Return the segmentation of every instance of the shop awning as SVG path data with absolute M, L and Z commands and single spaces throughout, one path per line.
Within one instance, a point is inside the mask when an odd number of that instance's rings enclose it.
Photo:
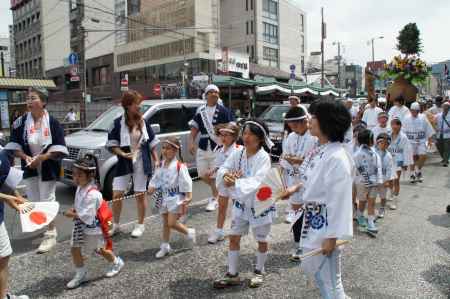
M 56 86 L 53 80 L 31 79 L 10 78 L 6 77 L 2 77 L 1 79 L 0 77 L 0 89 L 20 89 L 25 90 L 29 88 L 30 87 L 41 88 L 52 89 L 56 89 Z
M 340 90 L 332 87 L 326 86 L 322 88 L 314 84 L 305 84 L 307 83 L 291 85 L 282 83 L 275 84 L 263 86 L 256 86 L 256 94 L 269 94 L 273 92 L 277 91 L 285 95 L 289 95 L 294 94 L 298 95 L 308 93 L 315 95 L 330 95 L 339 96 L 339 92 L 344 92 L 344 90 Z
M 252 87 L 257 85 L 257 82 L 256 82 L 252 80 L 234 77 L 228 76 L 217 75 L 213 77 L 213 83 L 218 86 L 221 87 L 230 87 L 228 86 L 237 87 Z

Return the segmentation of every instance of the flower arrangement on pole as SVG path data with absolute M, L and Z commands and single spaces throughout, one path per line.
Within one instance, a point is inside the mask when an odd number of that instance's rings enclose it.
M 392 61 L 385 65 L 385 69 L 382 78 L 392 80 L 395 82 L 387 89 L 388 99 L 392 102 L 396 97 L 401 96 L 408 102 L 415 101 L 417 96 L 417 86 L 425 83 L 427 78 L 429 75 L 429 69 L 425 61 L 420 58 L 420 54 L 423 50 L 420 36 L 420 32 L 415 23 L 409 23 L 399 32 L 397 47 L 401 54 L 394 57 Z

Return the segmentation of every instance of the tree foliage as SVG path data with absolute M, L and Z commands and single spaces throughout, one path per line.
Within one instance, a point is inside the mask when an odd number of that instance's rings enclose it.
M 422 52 L 422 42 L 420 38 L 420 32 L 416 24 L 417 23 L 410 23 L 405 25 L 403 29 L 399 32 L 399 36 L 397 38 L 398 41 L 397 48 L 402 54 L 409 55 L 418 54 Z

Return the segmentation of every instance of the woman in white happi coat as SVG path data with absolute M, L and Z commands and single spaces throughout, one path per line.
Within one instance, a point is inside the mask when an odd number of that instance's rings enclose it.
M 106 145 L 107 149 L 117 156 L 118 160 L 117 164 L 114 169 L 113 190 L 113 199 L 122 197 L 124 193 L 129 187 L 132 180 L 134 192 L 138 194 L 136 198 L 138 220 L 131 234 L 132 237 L 141 237 L 145 229 L 144 220 L 146 212 L 147 203 L 144 194 L 147 190 L 148 181 L 152 174 L 152 163 L 156 168 L 159 164 L 159 162 L 156 146 L 159 142 L 152 129 L 150 124 L 143 117 L 140 108 L 143 98 L 137 91 L 128 91 L 122 96 L 121 103 L 125 111 L 123 115 L 115 119 L 112 130 L 108 133 L 108 141 Z M 111 236 L 120 229 L 120 217 L 122 209 L 122 200 L 113 201 L 113 226 L 110 232 Z
M 156 254 L 156 258 L 161 258 L 171 253 L 172 250 L 169 243 L 170 240 L 171 230 L 175 230 L 185 235 L 195 244 L 196 234 L 195 229 L 189 228 L 179 222 L 179 216 L 182 212 L 182 208 L 192 201 L 192 180 L 186 165 L 180 162 L 177 158 L 177 152 L 181 158 L 181 145 L 179 140 L 174 137 L 169 137 L 163 141 L 162 148 L 162 154 L 163 160 L 160 166 L 156 171 L 149 184 L 149 194 L 157 193 L 155 197 L 156 202 L 154 206 L 158 207 L 163 220 L 163 229 L 162 242 L 159 250 Z
M 217 134 L 222 144 L 217 146 L 215 150 L 216 160 L 216 165 L 214 169 L 210 171 L 209 175 L 212 180 L 215 180 L 217 172 L 229 157 L 236 151 L 242 150 L 242 146 L 236 143 L 239 137 L 239 126 L 233 123 L 231 123 L 218 125 L 216 128 Z M 215 229 L 208 238 L 208 243 L 213 244 L 223 240 L 225 236 L 224 228 L 230 195 L 227 187 L 222 186 L 218 186 L 218 197 L 219 195 L 218 204 L 219 204 L 217 218 L 217 225 Z
M 27 105 L 29 112 L 20 117 L 14 122 L 11 134 L 10 142 L 6 145 L 5 149 L 15 151 L 15 156 L 21 159 L 21 165 L 24 172 L 24 182 L 27 187 L 26 190 L 28 200 L 33 202 L 46 201 L 55 201 L 56 181 L 60 178 L 61 168 L 61 159 L 69 154 L 65 145 L 64 134 L 64 129 L 55 118 L 51 116 L 45 108 L 45 103 L 48 94 L 46 90 L 30 89 L 27 98 Z M 47 252 L 56 245 L 57 232 L 53 222 L 51 222 L 43 240 L 38 249 L 39 253 Z
M 312 116 L 310 130 L 312 135 L 318 137 L 320 145 L 307 156 L 300 169 L 303 184 L 302 193 L 305 213 L 302 233 L 301 246 L 304 252 L 322 248 L 323 255 L 309 257 L 302 262 L 302 267 L 307 274 L 313 276 L 323 298 L 334 298 L 345 299 L 345 294 L 341 277 L 341 249 L 336 246 L 336 240 L 351 239 L 353 234 L 352 213 L 352 185 L 354 170 L 353 160 L 343 144 L 345 134 L 351 124 L 351 118 L 345 107 L 340 103 L 328 101 L 321 101 L 310 108 Z
M 410 142 L 407 136 L 402 130 L 402 121 L 398 118 L 394 118 L 390 124 L 392 130 L 391 135 L 391 142 L 388 150 L 391 154 L 393 158 L 396 175 L 394 179 L 393 178 L 392 203 L 388 206 L 395 211 L 396 208 L 396 204 L 400 190 L 400 180 L 402 172 L 407 171 L 408 166 L 412 165 L 414 163 L 412 150 Z
M 251 285 L 255 287 L 263 283 L 264 266 L 267 258 L 268 250 L 268 239 L 271 228 L 272 221 L 275 216 L 275 207 L 272 206 L 260 215 L 256 216 L 254 210 L 254 205 L 256 198 L 256 194 L 263 180 L 271 168 L 271 160 L 269 154 L 264 150 L 263 145 L 267 145 L 270 149 L 273 145 L 268 136 L 268 128 L 264 123 L 255 120 L 246 122 L 243 127 L 243 138 L 244 146 L 241 151 L 236 151 L 226 160 L 224 164 L 217 172 L 217 186 L 220 188 L 227 187 L 230 195 L 234 202 L 232 212 L 232 217 L 228 258 L 228 271 L 223 279 L 215 281 L 214 286 L 217 288 L 224 288 L 235 285 L 240 283 L 238 264 L 239 260 L 240 241 L 242 236 L 247 234 L 250 228 L 258 244 L 256 267 L 254 271 L 255 276 L 252 278 Z
M 286 114 L 284 120 L 292 131 L 287 137 L 280 162 L 280 166 L 282 167 L 286 185 L 289 186 L 297 185 L 300 181 L 300 176 L 299 169 L 305 157 L 313 148 L 317 146 L 317 137 L 311 135 L 308 130 L 308 117 L 300 107 L 292 107 Z M 301 231 L 301 225 L 303 220 L 302 215 L 302 198 L 301 193 L 294 193 L 289 199 L 290 211 L 286 218 L 286 222 L 293 223 L 292 229 L 294 238 L 294 250 L 290 259 L 297 260 L 301 254 L 299 246 Z

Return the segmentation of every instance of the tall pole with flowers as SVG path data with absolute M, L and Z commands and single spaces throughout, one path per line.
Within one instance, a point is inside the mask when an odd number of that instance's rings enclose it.
M 402 54 L 395 56 L 391 62 L 385 66 L 384 78 L 393 80 L 393 84 L 387 88 L 387 100 L 392 103 L 395 98 L 401 96 L 409 103 L 416 101 L 418 91 L 417 86 L 424 84 L 429 73 L 428 67 L 424 61 L 420 59 L 420 54 L 422 51 L 422 43 L 420 37 L 420 32 L 415 23 L 409 23 L 401 30 L 397 39 L 398 41 L 397 48 Z

